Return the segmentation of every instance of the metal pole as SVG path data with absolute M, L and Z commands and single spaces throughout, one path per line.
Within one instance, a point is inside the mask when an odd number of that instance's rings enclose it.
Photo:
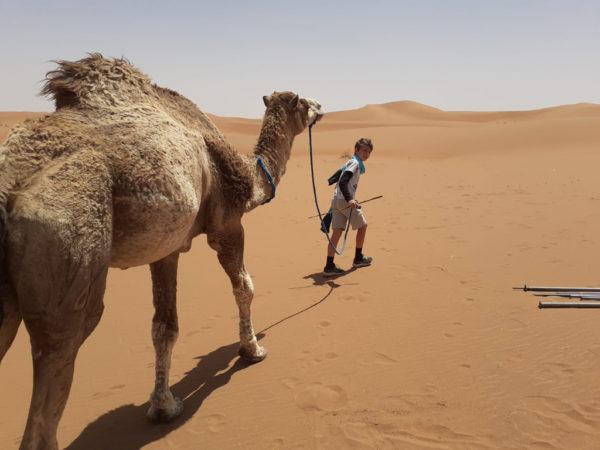
M 600 292 L 573 292 L 568 291 L 564 292 L 549 292 L 537 293 L 533 296 L 549 297 L 550 296 L 565 297 L 570 298 L 593 299 L 600 299 Z
M 540 301 L 538 305 L 540 309 L 545 308 L 600 308 L 600 302 L 546 302 Z
M 512 289 L 527 291 L 544 291 L 565 292 L 600 292 L 600 287 L 556 287 L 534 286 L 529 286 L 525 285 L 521 288 L 516 287 Z

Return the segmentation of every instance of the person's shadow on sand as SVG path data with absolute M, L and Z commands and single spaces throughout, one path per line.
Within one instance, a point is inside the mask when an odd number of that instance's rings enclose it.
M 136 450 L 165 436 L 186 423 L 199 409 L 204 401 L 211 393 L 227 384 L 235 373 L 250 366 L 238 358 L 239 343 L 235 342 L 217 349 L 207 355 L 198 357 L 198 365 L 192 369 L 178 382 L 171 387 L 173 395 L 183 400 L 185 408 L 180 416 L 168 424 L 152 424 L 146 418 L 149 402 L 139 405 L 127 404 L 105 413 L 87 426 L 75 440 L 66 448 L 70 450 L 103 450 L 107 449 Z M 331 281 L 324 280 L 321 284 L 329 284 L 330 291 L 320 300 L 305 308 L 278 321 L 256 334 L 258 340 L 264 338 L 266 331 L 324 302 L 339 285 Z M 235 363 L 229 368 L 229 364 L 235 359 Z M 304 278 L 312 278 L 311 274 Z
M 337 287 L 341 286 L 332 281 L 345 276 L 357 270 L 354 266 L 352 268 L 348 270 L 343 273 L 336 275 L 329 275 L 327 276 L 323 275 L 323 272 L 318 272 L 304 276 L 303 279 L 313 279 L 313 285 L 317 285 L 319 286 L 327 284 L 331 286 Z

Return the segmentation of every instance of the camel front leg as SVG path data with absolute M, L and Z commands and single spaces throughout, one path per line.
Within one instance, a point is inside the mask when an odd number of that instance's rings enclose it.
M 155 386 L 150 398 L 151 405 L 146 415 L 152 422 L 168 422 L 180 415 L 183 409 L 183 403 L 179 398 L 175 398 L 169 388 L 169 374 L 171 362 L 172 350 L 178 336 L 178 322 L 176 306 L 176 296 L 177 270 L 179 254 L 175 253 L 150 265 L 152 280 L 155 313 L 152 326 L 152 338 L 156 354 L 155 365 Z
M 248 362 L 255 363 L 263 360 L 267 355 L 267 350 L 263 347 L 259 346 L 253 329 L 251 317 L 251 304 L 254 293 L 252 281 L 245 269 L 243 262 L 244 240 L 244 230 L 240 223 L 236 228 L 227 232 L 212 233 L 208 234 L 208 244 L 217 251 L 218 259 L 231 281 L 234 295 L 239 311 L 239 328 L 240 342 L 239 355 Z

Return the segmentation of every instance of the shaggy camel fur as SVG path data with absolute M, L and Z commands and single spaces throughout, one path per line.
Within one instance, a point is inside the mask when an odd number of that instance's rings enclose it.
M 49 73 L 42 92 L 55 98 L 56 112 L 13 128 L 0 150 L 0 361 L 10 346 L 23 319 L 31 338 L 34 384 L 28 419 L 21 446 L 26 449 L 57 449 L 56 432 L 71 387 L 74 363 L 79 347 L 101 319 L 107 269 L 150 264 L 155 312 L 151 333 L 156 353 L 156 376 L 148 417 L 154 421 L 169 421 L 181 413 L 184 404 L 168 389 L 171 354 L 178 332 L 176 305 L 176 279 L 179 253 L 189 250 L 192 238 L 204 232 L 230 279 L 239 311 L 240 356 L 253 363 L 264 359 L 267 351 L 258 345 L 251 322 L 252 281 L 243 264 L 244 232 L 240 217 L 270 197 L 272 188 L 264 171 L 257 164 L 258 155 L 263 159 L 276 185 L 284 173 L 295 136 L 324 115 L 320 105 L 312 99 L 303 99 L 288 91 L 263 97 L 267 109 L 254 155 L 239 155 L 210 120 L 193 103 L 173 91 L 153 85 L 148 78 L 123 59 L 106 59 L 97 53 L 77 62 L 60 61 L 58 69 Z

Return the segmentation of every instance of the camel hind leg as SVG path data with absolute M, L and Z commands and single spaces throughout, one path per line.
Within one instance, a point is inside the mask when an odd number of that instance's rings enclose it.
M 178 320 L 176 306 L 176 293 L 177 271 L 179 254 L 175 253 L 150 265 L 152 281 L 155 312 L 152 325 L 152 338 L 156 354 L 155 367 L 155 387 L 150 398 L 151 405 L 146 415 L 152 422 L 167 422 L 180 415 L 183 409 L 183 404 L 181 400 L 173 396 L 169 388 L 169 378 L 172 350 L 178 335 Z
M 10 253 L 8 264 L 11 282 L 17 298 L 20 312 L 30 337 L 33 368 L 33 388 L 27 422 L 20 449 L 54 449 L 58 447 L 56 436 L 57 428 L 68 398 L 72 382 L 75 360 L 80 346 L 97 324 L 103 311 L 103 298 L 108 268 L 108 246 L 99 243 L 97 249 L 86 254 L 79 253 L 82 243 L 75 238 L 71 240 L 73 246 L 61 254 L 59 249 L 65 249 L 64 235 L 57 233 L 54 227 L 36 222 L 35 233 L 22 234 L 16 231 L 9 237 Z M 33 230 L 32 220 L 24 214 L 14 218 L 15 230 Z
M 30 336 L 33 365 L 33 389 L 27 423 L 21 445 L 21 449 L 54 449 L 58 447 L 56 436 L 58 425 L 67 401 L 72 383 L 75 360 L 80 346 L 98 324 L 103 310 L 103 297 L 108 267 L 107 263 L 104 267 L 99 267 L 90 274 L 86 269 L 77 272 L 66 291 L 54 293 L 48 291 L 28 294 L 36 294 L 48 304 L 54 305 L 52 313 L 39 314 L 24 307 L 23 317 Z M 50 288 L 47 284 L 41 290 Z

